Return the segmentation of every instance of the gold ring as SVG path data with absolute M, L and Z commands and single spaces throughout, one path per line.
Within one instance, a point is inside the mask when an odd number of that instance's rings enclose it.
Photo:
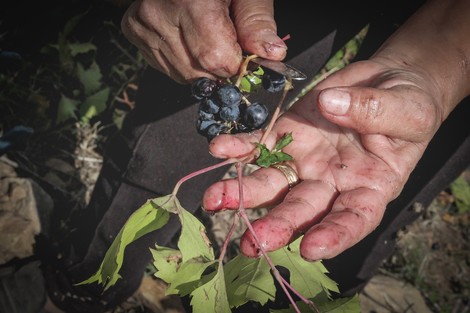
M 279 164 L 274 164 L 269 167 L 275 168 L 281 171 L 286 178 L 288 183 L 288 186 L 289 190 L 290 190 L 300 182 L 298 175 L 294 169 L 288 165 L 284 164 L 281 164 L 277 163 Z

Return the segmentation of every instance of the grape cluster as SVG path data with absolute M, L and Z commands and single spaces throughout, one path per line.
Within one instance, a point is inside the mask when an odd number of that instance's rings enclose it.
M 209 140 L 220 134 L 231 134 L 243 132 L 249 132 L 263 127 L 267 120 L 269 111 L 265 105 L 257 102 L 251 103 L 247 102 L 239 88 L 232 84 L 227 82 L 215 81 L 205 77 L 202 77 L 195 80 L 191 85 L 192 96 L 199 101 L 199 107 L 197 125 L 198 132 Z

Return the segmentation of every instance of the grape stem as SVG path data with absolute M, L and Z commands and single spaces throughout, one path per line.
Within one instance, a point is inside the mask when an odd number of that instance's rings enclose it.
M 240 87 L 241 82 L 245 74 L 247 74 L 247 68 L 250 61 L 258 57 L 256 54 L 252 54 L 252 55 L 247 56 L 240 66 L 238 76 L 236 81 L 234 85 L 237 87 Z

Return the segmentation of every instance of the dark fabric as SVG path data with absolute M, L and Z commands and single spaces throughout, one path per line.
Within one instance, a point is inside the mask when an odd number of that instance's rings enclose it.
M 71 284 L 83 280 L 95 272 L 107 249 L 129 215 L 149 198 L 169 194 L 179 178 L 191 172 L 217 162 L 207 152 L 207 141 L 195 131 L 196 108 L 190 96 L 188 86 L 179 85 L 149 68 L 141 79 L 136 108 L 127 116 L 123 129 L 110 139 L 106 150 L 105 161 L 90 204 L 77 220 L 77 230 L 73 244 L 76 254 L 72 267 L 51 271 L 48 277 L 50 293 L 57 304 L 69 312 L 101 312 L 122 302 L 137 289 L 146 265 L 152 260 L 148 248 L 156 244 L 169 245 L 179 229 L 178 223 L 174 220 L 164 228 L 142 238 L 132 245 L 126 252 L 124 265 L 120 273 L 123 277 L 116 285 L 103 294 L 101 288 L 96 285 L 86 285 L 75 289 Z M 396 231 L 417 217 L 411 207 L 416 200 L 426 206 L 438 191 L 444 188 L 468 164 L 469 156 L 468 142 L 462 146 L 469 133 L 463 117 L 468 116 L 469 104 L 460 106 L 439 131 L 400 197 L 390 204 L 383 222 L 379 228 L 365 240 L 336 258 L 324 262 L 333 277 L 345 294 L 357 291 L 375 272 L 381 261 L 393 251 L 393 241 Z M 312 77 L 324 64 L 332 53 L 341 47 L 361 29 L 370 22 L 369 33 L 357 59 L 367 58 L 419 5 L 421 1 L 394 1 L 388 8 L 382 3 L 381 9 L 376 2 L 361 1 L 342 4 L 331 1 L 324 1 L 320 3 L 283 1 L 275 1 L 279 36 L 290 34 L 288 60 Z M 184 184 L 178 196 L 184 207 L 193 212 L 198 209 L 201 195 L 208 186 L 223 175 L 227 168 L 221 169 L 201 176 Z M 80 296 L 79 306 L 75 297 L 64 297 L 67 291 Z M 304 83 L 295 83 L 296 88 L 302 88 Z M 268 102 L 270 96 L 263 96 Z

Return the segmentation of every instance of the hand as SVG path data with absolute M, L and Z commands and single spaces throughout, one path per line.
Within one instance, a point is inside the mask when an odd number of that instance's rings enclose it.
M 295 159 L 288 163 L 296 170 L 302 181 L 288 192 L 286 179 L 279 170 L 272 168 L 263 168 L 243 178 L 244 206 L 250 208 L 274 206 L 267 215 L 252 223 L 256 233 L 267 252 L 284 246 L 302 234 L 301 255 L 308 260 L 316 260 L 334 257 L 355 244 L 376 228 L 380 222 L 388 203 L 398 195 L 444 117 L 438 106 L 435 87 L 426 76 L 385 59 L 355 63 L 329 77 L 299 101 L 287 112 L 279 118 L 266 142 L 269 148 L 284 134 L 292 131 L 293 141 L 283 150 Z M 210 143 L 210 152 L 217 157 L 224 158 L 244 156 L 254 149 L 253 143 L 261 138 L 261 131 L 253 134 L 223 135 L 217 137 Z M 222 209 L 238 209 L 238 181 L 234 179 L 215 183 L 204 193 L 203 204 L 205 210 L 213 212 Z M 241 250 L 246 256 L 255 257 L 259 255 L 259 250 L 250 232 L 245 232 L 241 241 Z
M 286 56 L 286 46 L 282 39 L 276 35 L 276 25 L 273 18 L 273 0 L 253 0 L 219 1 L 209 0 L 191 1 L 145 0 L 137 0 L 129 7 L 122 21 L 123 33 L 131 42 L 137 46 L 150 65 L 179 82 L 184 83 L 203 76 L 211 78 L 222 77 L 231 77 L 237 73 L 242 59 L 242 51 L 269 59 L 280 60 Z

